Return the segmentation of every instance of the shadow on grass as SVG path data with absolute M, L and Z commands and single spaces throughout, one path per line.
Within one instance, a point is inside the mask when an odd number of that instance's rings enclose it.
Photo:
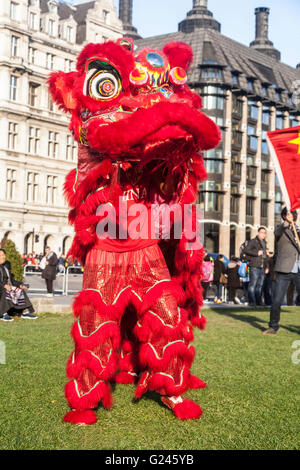
M 248 323 L 253 327 L 263 331 L 268 328 L 268 322 L 254 315 L 249 315 L 255 310 L 246 309 L 238 310 L 238 312 L 235 310 L 234 312 L 230 310 L 226 309 L 216 308 L 209 308 L 220 315 L 224 315 L 239 321 L 246 323 Z M 300 335 L 300 326 L 295 325 L 286 326 L 281 324 L 280 328 L 291 332 Z M 286 313 L 283 309 L 281 313 Z

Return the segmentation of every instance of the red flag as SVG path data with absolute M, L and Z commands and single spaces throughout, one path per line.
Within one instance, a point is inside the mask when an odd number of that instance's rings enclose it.
M 275 168 L 286 205 L 288 210 L 295 210 L 300 208 L 300 126 L 299 126 L 286 129 L 273 131 L 267 133 L 267 139 L 271 156 L 274 162 Z

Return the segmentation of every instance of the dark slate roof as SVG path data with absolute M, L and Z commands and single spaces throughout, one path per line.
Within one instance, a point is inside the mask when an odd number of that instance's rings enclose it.
M 76 9 L 73 7 L 59 0 L 58 7 L 58 14 L 61 20 L 67 19 L 71 16 L 75 16 Z M 40 0 L 40 3 L 41 13 L 45 13 L 49 12 L 48 3 L 49 0 Z
M 196 85 L 200 80 L 200 66 L 206 63 L 207 65 L 215 63 L 223 70 L 223 84 L 233 88 L 232 73 L 237 73 L 240 77 L 239 87 L 245 91 L 249 90 L 247 80 L 250 78 L 254 79 L 254 90 L 258 95 L 262 95 L 262 85 L 271 85 L 278 89 L 286 90 L 291 94 L 293 90 L 292 85 L 295 80 L 299 79 L 299 73 L 296 69 L 254 49 L 225 36 L 213 29 L 199 28 L 190 33 L 179 32 L 156 36 L 134 41 L 139 49 L 148 46 L 160 49 L 169 41 L 182 41 L 190 44 L 194 52 L 194 61 L 189 73 L 189 79 L 190 83 Z M 267 97 L 275 101 L 275 91 L 270 86 L 270 93 Z M 289 105 L 287 95 L 285 104 Z

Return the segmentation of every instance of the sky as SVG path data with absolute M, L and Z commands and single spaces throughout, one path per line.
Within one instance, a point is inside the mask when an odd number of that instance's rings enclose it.
M 215 19 L 221 23 L 221 33 L 247 46 L 255 37 L 255 21 L 254 8 L 259 7 L 270 7 L 269 28 L 269 38 L 281 53 L 281 61 L 293 67 L 300 63 L 300 0 L 208 0 L 208 8 L 213 14 Z M 178 31 L 178 23 L 185 18 L 188 11 L 192 9 L 193 0 L 133 0 L 133 23 L 142 37 L 147 37 L 174 32 Z M 73 0 L 74 4 L 83 2 L 83 0 Z M 114 0 L 115 5 L 118 6 L 118 0 Z

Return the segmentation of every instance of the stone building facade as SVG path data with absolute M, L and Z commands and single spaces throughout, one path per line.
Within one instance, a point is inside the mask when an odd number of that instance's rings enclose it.
M 188 76 L 190 86 L 202 96 L 204 112 L 208 115 L 220 126 L 223 137 L 220 146 L 215 150 L 203 154 L 209 178 L 200 186 L 198 200 L 203 210 L 203 240 L 207 251 L 239 256 L 239 246 L 247 239 L 254 236 L 260 226 L 266 226 L 269 247 L 273 248 L 274 240 L 274 228 L 279 221 L 282 204 L 282 196 L 270 157 L 266 140 L 266 131 L 300 125 L 300 99 L 294 99 L 293 92 L 300 83 L 300 66 L 295 69 L 281 62 L 281 56 L 268 37 L 269 8 L 259 8 L 255 9 L 256 25 L 256 37 L 249 47 L 239 43 L 221 34 L 221 25 L 208 9 L 207 0 L 193 0 L 193 8 L 179 24 L 178 32 L 144 39 L 137 41 L 139 48 L 148 45 L 155 48 L 162 48 L 169 40 L 184 41 L 192 46 L 194 53 L 194 61 Z
M 109 39 L 115 40 L 124 35 L 123 21 L 119 18 L 113 0 L 101 0 L 87 1 L 73 7 L 58 0 L 0 0 L 0 114 L 1 130 L 0 153 L 0 239 L 7 236 L 14 241 L 21 253 L 32 252 L 41 253 L 47 244 L 58 253 L 65 253 L 70 245 L 73 229 L 68 225 L 66 204 L 62 194 L 65 175 L 76 166 L 77 148 L 68 129 L 68 117 L 64 116 L 49 99 L 46 82 L 47 77 L 52 70 L 63 70 L 67 72 L 74 69 L 76 56 L 86 42 L 102 42 Z M 129 29 L 130 16 L 124 6 L 122 13 Z

